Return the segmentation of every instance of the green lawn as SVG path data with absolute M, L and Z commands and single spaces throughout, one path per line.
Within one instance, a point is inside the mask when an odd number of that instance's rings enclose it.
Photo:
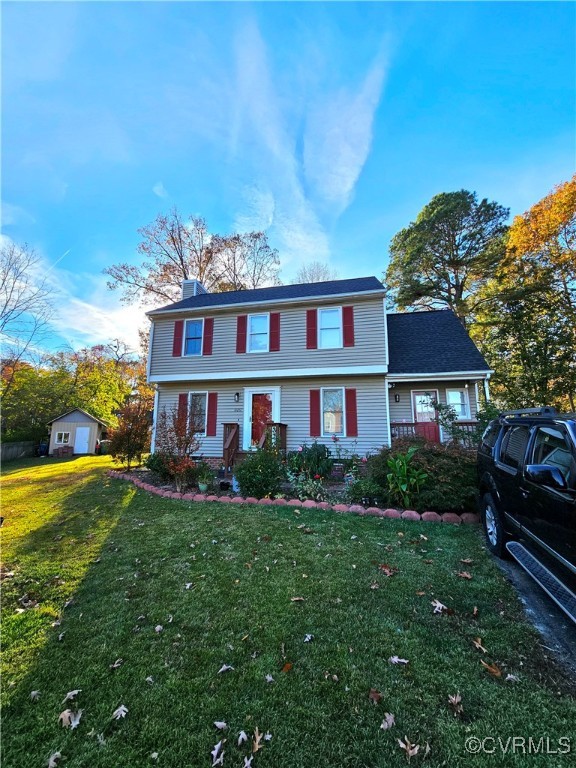
M 105 475 L 108 457 L 33 460 L 7 465 L 3 479 L 3 556 L 5 577 L 3 583 L 3 768 L 46 766 L 52 753 L 61 752 L 60 767 L 128 768 L 151 765 L 180 768 L 212 765 L 211 749 L 225 737 L 223 766 L 243 766 L 251 745 L 236 746 L 240 730 L 273 734 L 254 756 L 252 767 L 406 766 L 407 758 L 396 741 L 405 737 L 421 746 L 410 765 L 445 766 L 560 766 L 572 764 L 573 754 L 524 754 L 509 741 L 507 753 L 489 741 L 493 754 L 468 755 L 464 744 L 468 737 L 518 737 L 549 740 L 549 749 L 557 748 L 560 737 L 569 737 L 576 751 L 574 687 L 545 657 L 537 635 L 525 622 L 514 593 L 485 551 L 477 528 L 359 517 L 305 509 L 189 503 L 158 498 Z M 62 728 L 57 718 L 65 708 L 84 710 L 78 728 Z M 464 713 L 455 717 L 447 698 L 460 692 Z M 503 670 L 498 679 L 483 668 L 481 659 Z M 393 713 L 396 724 L 386 731 L 380 727 L 386 713 Z M 432 600 L 440 600 L 451 612 L 434 615 Z M 114 720 L 111 715 L 122 703 L 129 711 L 124 719 Z M 68 691 L 82 689 L 73 702 L 62 703 Z M 24 595 L 38 605 L 20 612 Z M 226 721 L 229 729 L 219 733 L 213 721 Z M 382 696 L 376 704 L 368 697 L 372 688 Z M 486 653 L 475 648 L 472 641 L 479 636 Z M 391 664 L 388 659 L 396 655 L 409 664 Z M 387 577 L 383 564 L 399 570 Z M 219 674 L 223 664 L 235 668 Z M 468 570 L 472 580 L 457 575 Z

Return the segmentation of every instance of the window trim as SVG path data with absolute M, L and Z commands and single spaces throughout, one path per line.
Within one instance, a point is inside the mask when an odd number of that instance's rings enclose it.
M 317 349 L 339 349 L 343 348 L 343 317 L 342 306 L 337 306 L 335 307 L 319 307 L 317 310 Z M 321 344 L 322 336 L 322 332 L 321 313 L 328 311 L 334 311 L 337 310 L 339 314 L 339 344 L 335 346 L 324 346 Z M 334 329 L 325 329 L 329 331 Z
M 204 335 L 204 318 L 188 318 L 184 320 L 184 323 L 182 345 L 182 357 L 199 357 L 203 355 Z M 196 354 L 197 353 L 186 353 L 187 327 L 188 322 L 201 322 L 200 348 L 200 352 Z
M 262 312 L 258 313 L 247 314 L 246 343 L 246 353 L 251 354 L 260 354 L 270 352 L 270 312 Z M 251 320 L 253 317 L 266 317 L 267 322 L 266 335 L 266 349 L 250 349 L 251 331 L 250 332 Z M 256 335 L 262 335 L 261 333 Z
M 56 433 L 56 435 L 55 444 L 60 445 L 69 445 L 70 443 L 70 438 L 71 432 L 69 431 L 61 431 Z M 63 439 L 66 434 L 68 437 L 67 441 Z M 59 436 L 62 436 L 62 439 L 59 439 Z
M 462 417 L 457 416 L 456 421 L 464 421 L 471 420 L 471 409 L 469 393 L 469 388 L 464 386 L 460 387 L 454 387 L 446 388 L 445 392 L 446 400 L 446 405 L 450 406 L 449 400 L 448 396 L 450 392 L 455 392 L 464 393 L 464 403 L 466 410 L 466 415 Z
M 196 432 L 194 434 L 205 438 L 207 433 L 208 409 L 208 391 L 201 391 L 195 390 L 188 392 L 188 411 L 189 417 L 191 414 L 191 403 L 192 395 L 205 395 L 205 413 L 204 432 Z
M 321 438 L 332 438 L 334 435 L 340 438 L 347 437 L 346 403 L 345 387 L 335 386 L 320 387 L 320 407 L 321 429 Z M 335 432 L 324 432 L 324 392 L 328 390 L 340 390 L 342 394 L 342 435 Z

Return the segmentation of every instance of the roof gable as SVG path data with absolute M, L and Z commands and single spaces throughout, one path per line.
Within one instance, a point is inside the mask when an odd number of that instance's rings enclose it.
M 376 291 L 385 292 L 383 285 L 375 276 L 351 279 L 277 286 L 248 290 L 204 294 L 190 297 L 182 300 L 150 311 L 148 315 L 166 312 L 238 305 L 296 300 L 303 299 L 367 293 Z
M 107 424 L 84 410 L 80 408 L 74 408 L 56 417 L 48 422 L 46 423 L 49 425 L 70 415 L 76 412 L 80 412 L 90 419 L 102 425 L 103 426 L 107 426 Z
M 387 314 L 389 357 L 389 374 L 419 374 L 456 372 L 489 371 L 490 367 L 455 314 L 449 310 L 424 311 Z

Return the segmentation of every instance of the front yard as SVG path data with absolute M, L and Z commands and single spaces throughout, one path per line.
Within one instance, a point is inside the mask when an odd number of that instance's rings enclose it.
M 352 516 L 312 509 L 186 502 L 159 498 L 104 475 L 111 464 L 107 456 L 67 460 L 38 459 L 7 466 L 3 484 L 3 768 L 46 766 L 54 753 L 53 765 L 68 767 L 212 766 L 316 768 L 407 765 L 406 738 L 419 748 L 410 759 L 411 765 L 489 766 L 568 765 L 573 758 L 563 744 L 576 751 L 574 685 L 546 657 L 538 635 L 526 624 L 516 595 L 485 552 L 478 528 Z M 76 728 L 61 726 L 58 716 L 64 711 L 83 712 Z M 529 739 L 544 739 L 537 754 L 529 754 Z M 490 739 L 476 755 L 470 738 Z M 524 750 L 512 746 L 511 737 L 525 738 Z M 128 710 L 124 717 L 112 717 L 122 705 Z M 241 730 L 249 739 L 237 746 Z

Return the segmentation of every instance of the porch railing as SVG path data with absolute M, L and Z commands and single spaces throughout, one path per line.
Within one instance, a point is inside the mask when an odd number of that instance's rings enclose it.
M 425 423 L 391 421 L 390 425 L 392 441 L 399 439 L 409 439 L 416 436 L 426 437 L 425 430 Z M 460 435 L 455 438 L 456 442 L 460 442 L 465 446 L 469 448 L 475 448 L 477 431 L 479 422 L 474 420 L 468 420 L 455 422 L 454 427 L 460 431 Z M 435 422 L 431 422 L 435 427 Z
M 231 472 L 237 455 L 239 450 L 239 423 L 223 423 L 223 460 L 227 474 Z
M 286 453 L 287 437 L 287 425 L 283 423 L 268 422 L 259 442 L 258 447 L 263 448 L 267 443 L 283 453 Z

